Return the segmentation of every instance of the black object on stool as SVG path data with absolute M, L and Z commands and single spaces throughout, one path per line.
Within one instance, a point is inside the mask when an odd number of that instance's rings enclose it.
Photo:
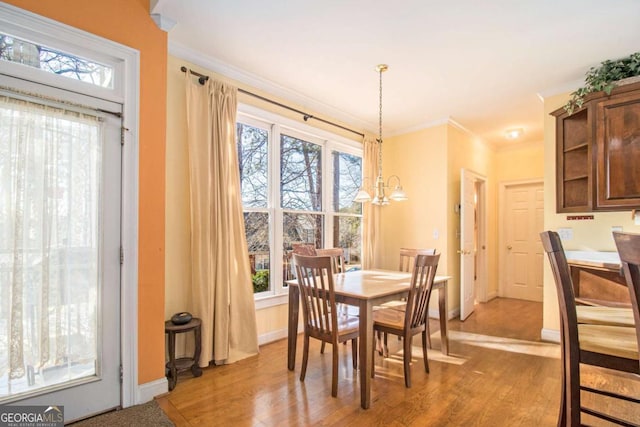
M 165 322 L 165 333 L 168 334 L 169 357 L 169 361 L 166 365 L 167 371 L 167 378 L 169 382 L 169 391 L 173 390 L 177 382 L 178 374 L 189 369 L 194 377 L 198 377 L 202 375 L 202 370 L 198 365 L 201 349 L 201 320 L 198 318 L 191 318 L 188 323 L 180 324 L 176 324 L 171 320 Z M 195 344 L 195 348 L 193 357 L 186 357 L 175 359 L 175 336 L 179 333 L 184 333 L 190 331 L 194 331 Z

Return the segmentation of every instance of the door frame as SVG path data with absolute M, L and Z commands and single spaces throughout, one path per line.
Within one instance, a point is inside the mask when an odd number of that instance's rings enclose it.
M 47 44 L 53 48 L 68 47 L 67 51 L 72 54 L 83 52 L 91 58 L 91 54 L 108 56 L 118 63 L 116 72 L 121 81 L 112 92 L 99 88 L 87 88 L 85 93 L 123 104 L 122 124 L 125 130 L 122 135 L 122 197 L 121 238 L 124 260 L 121 264 L 121 344 L 122 376 L 121 403 L 124 408 L 150 400 L 157 394 L 168 391 L 166 379 L 151 390 L 144 390 L 138 386 L 138 247 L 139 159 L 140 51 L 8 4 L 0 3 L 0 22 L 7 31 L 30 34 L 38 40 L 48 40 Z M 0 65 L 0 72 L 23 79 L 32 79 L 44 84 L 77 91 L 74 80 L 67 81 L 54 75 L 45 75 L 37 70 L 32 70 L 2 61 Z
M 464 254 L 462 235 L 463 226 L 462 221 L 462 210 L 464 205 L 462 189 L 463 175 L 467 175 L 472 178 L 477 190 L 477 225 L 478 231 L 476 244 L 478 248 L 476 255 L 477 266 L 476 277 L 473 284 L 475 297 L 479 302 L 486 302 L 488 297 L 487 292 L 487 275 L 488 273 L 487 264 L 487 186 L 488 182 L 487 177 L 469 169 L 462 168 L 460 176 L 461 184 L 460 188 L 461 192 L 460 197 L 460 225 L 459 246 L 458 250 L 460 266 L 460 316 L 462 320 L 463 313 L 462 308 L 465 287 L 463 274 Z
M 498 209 L 498 254 L 498 296 L 505 296 L 506 280 L 506 276 L 505 267 L 507 258 L 505 225 L 506 213 L 506 192 L 508 188 L 528 185 L 541 184 L 544 190 L 544 181 L 541 177 L 532 179 L 509 181 L 499 182 Z

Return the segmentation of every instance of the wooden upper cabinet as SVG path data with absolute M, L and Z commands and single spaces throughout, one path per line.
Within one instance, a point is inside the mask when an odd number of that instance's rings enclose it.
M 597 115 L 598 119 L 596 140 L 597 144 L 597 206 L 601 208 L 637 208 L 640 204 L 640 92 L 636 93 L 618 95 L 597 103 Z
M 586 100 L 583 108 L 570 115 L 562 108 L 551 113 L 556 117 L 556 212 L 585 212 L 597 210 L 627 210 L 640 208 L 640 82 L 615 88 L 609 97 L 602 92 L 590 95 Z
M 556 147 L 556 204 L 558 212 L 581 212 L 593 210 L 593 166 L 592 162 L 593 156 L 592 150 L 593 130 L 591 106 L 587 106 L 581 110 L 570 115 L 563 110 L 555 111 L 557 140 Z

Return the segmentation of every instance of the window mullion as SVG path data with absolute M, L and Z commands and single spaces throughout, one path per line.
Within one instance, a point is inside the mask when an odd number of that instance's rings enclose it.
M 324 247 L 333 247 L 333 218 L 334 214 L 333 199 L 333 172 L 332 158 L 333 144 L 326 140 L 324 146 L 322 176 L 323 182 L 323 209 L 325 213 L 324 220 Z
M 280 179 L 281 175 L 280 170 L 281 165 L 280 156 L 280 127 L 277 123 L 271 126 L 270 138 L 269 181 L 270 185 L 269 198 L 269 204 L 272 214 L 272 247 L 273 263 L 272 261 L 273 280 L 272 284 L 275 295 L 284 292 L 283 283 L 284 279 L 282 266 L 284 258 L 283 243 L 283 212 L 281 207 L 280 184 Z

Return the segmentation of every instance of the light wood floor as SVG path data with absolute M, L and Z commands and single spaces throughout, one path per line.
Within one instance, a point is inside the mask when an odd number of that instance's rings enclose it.
M 173 391 L 159 398 L 158 403 L 177 426 L 376 426 L 555 426 L 559 407 L 560 387 L 559 345 L 540 342 L 539 338 L 542 325 L 542 304 L 509 299 L 496 299 L 488 303 L 478 305 L 474 314 L 464 322 L 453 320 L 449 321 L 450 339 L 450 357 L 441 355 L 437 320 L 431 319 L 433 349 L 429 351 L 430 373 L 426 374 L 422 365 L 419 338 L 414 343 L 411 390 L 404 387 L 400 347 L 396 339 L 390 336 L 391 357 L 385 359 L 376 355 L 376 377 L 372 382 L 372 404 L 369 410 L 360 409 L 359 382 L 351 364 L 350 346 L 340 346 L 340 362 L 338 398 L 331 398 L 331 347 L 321 356 L 318 343 L 312 340 L 307 375 L 304 382 L 299 381 L 302 339 L 298 340 L 296 371 L 291 372 L 286 369 L 286 339 L 262 346 L 259 355 L 231 365 L 206 368 L 201 378 L 181 377 Z M 597 371 L 588 370 L 583 374 L 588 381 L 611 384 L 613 390 L 624 389 L 636 396 L 640 396 L 637 378 L 601 374 Z M 592 399 L 594 405 L 607 405 L 620 415 L 640 423 L 640 409 Z M 592 426 L 607 424 L 585 418 Z

